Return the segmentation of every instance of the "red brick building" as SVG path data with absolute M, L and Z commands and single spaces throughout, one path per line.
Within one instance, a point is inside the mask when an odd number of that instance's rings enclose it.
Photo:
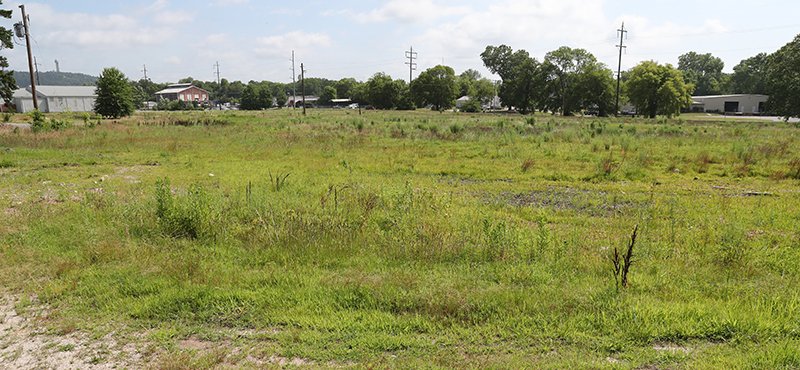
M 209 92 L 205 90 L 188 83 L 184 84 L 177 84 L 168 86 L 167 88 L 156 93 L 157 100 L 177 100 L 189 102 L 197 102 L 201 103 L 208 102 L 210 98 Z

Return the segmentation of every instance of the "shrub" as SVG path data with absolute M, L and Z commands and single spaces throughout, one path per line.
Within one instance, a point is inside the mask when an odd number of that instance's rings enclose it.
M 37 110 L 34 110 L 29 113 L 31 120 L 31 128 L 33 132 L 38 132 L 42 131 L 47 130 L 48 127 L 45 115 L 41 111 Z
M 169 179 L 157 180 L 155 194 L 156 208 L 155 212 L 159 226 L 164 234 L 176 238 L 188 238 L 192 239 L 215 236 L 211 221 L 213 212 L 208 196 L 202 187 L 196 184 L 191 186 L 185 196 L 179 197 L 173 196 Z

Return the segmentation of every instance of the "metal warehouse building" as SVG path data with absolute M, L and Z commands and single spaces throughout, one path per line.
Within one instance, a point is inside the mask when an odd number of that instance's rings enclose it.
M 40 111 L 47 113 L 66 112 L 89 112 L 93 111 L 96 99 L 95 86 L 37 86 L 36 91 Z M 17 112 L 26 113 L 33 110 L 33 97 L 30 87 L 23 89 L 19 89 L 14 92 L 13 99 Z
M 765 105 L 769 98 L 767 95 L 743 94 L 735 95 L 696 96 L 692 98 L 692 111 L 698 112 L 721 113 L 747 115 L 759 115 L 765 113 Z

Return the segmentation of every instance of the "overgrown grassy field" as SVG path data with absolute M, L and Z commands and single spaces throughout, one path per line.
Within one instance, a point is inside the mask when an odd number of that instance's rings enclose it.
M 0 284 L 11 293 L 35 298 L 51 310 L 45 323 L 54 333 L 87 332 L 98 338 L 109 333 L 141 346 L 151 366 L 169 368 L 206 368 L 224 364 L 243 367 L 274 355 L 318 366 L 472 368 L 800 368 L 800 127 L 785 123 L 734 121 L 692 117 L 675 120 L 615 119 L 419 112 L 310 111 L 308 117 L 284 110 L 253 113 L 141 113 L 119 122 L 41 133 L 5 128 L 0 135 Z M 627 288 L 617 287 L 610 258 L 615 248 L 625 252 L 636 224 L 639 228 Z M 179 346 L 187 337 L 210 345 L 199 349 Z

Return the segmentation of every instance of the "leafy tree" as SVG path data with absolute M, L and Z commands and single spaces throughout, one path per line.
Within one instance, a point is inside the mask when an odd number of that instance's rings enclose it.
M 131 115 L 135 109 L 132 89 L 127 78 L 121 71 L 116 68 L 105 68 L 101 74 L 97 82 L 97 87 L 96 91 L 97 97 L 94 109 L 96 113 L 104 117 L 117 118 Z
M 287 95 L 284 91 L 280 90 L 278 90 L 273 92 L 277 108 L 282 108 L 286 106 L 288 98 L 287 99 Z
M 360 83 L 353 78 L 343 78 L 335 83 L 336 96 L 343 99 L 353 99 L 354 91 L 355 87 Z
M 481 80 L 481 74 L 477 71 L 472 69 L 468 69 L 462 73 L 457 77 L 458 91 L 458 97 L 468 96 L 472 96 L 474 92 L 475 85 L 480 78 Z
M 372 105 L 378 109 L 394 109 L 400 93 L 398 84 L 394 83 L 391 77 L 383 73 L 377 73 L 370 78 L 366 83 L 364 89 L 364 98 L 367 103 Z
M 319 99 L 319 104 L 323 106 L 328 106 L 332 104 L 332 100 L 337 98 L 337 89 L 333 86 L 325 86 L 321 95 Z
M 701 96 L 706 95 L 716 95 L 722 92 L 724 62 L 720 58 L 716 57 L 709 53 L 705 54 L 699 54 L 695 52 L 689 52 L 679 57 L 678 70 L 682 71 L 687 83 L 695 84 L 695 89 L 692 94 Z
M 439 65 L 423 72 L 412 82 L 410 87 L 415 103 L 419 106 L 425 106 L 430 105 L 436 110 L 440 111 L 451 108 L 455 105 L 455 101 L 457 93 L 456 79 L 454 70 L 450 67 Z
M 768 104 L 768 109 L 777 114 L 787 118 L 792 117 L 800 117 L 800 34 L 795 39 L 771 55 L 769 55 L 766 72 L 766 86 L 771 95 Z
M 604 117 L 616 111 L 615 102 L 616 93 L 614 83 L 613 72 L 600 63 L 587 67 L 579 76 L 576 84 L 581 90 L 582 94 L 580 104 L 581 108 L 587 109 L 596 107 L 598 111 L 598 115 Z
M 6 70 L 9 66 L 8 59 L 4 56 L 0 56 L 0 98 L 6 103 L 10 103 L 13 98 L 13 91 L 18 88 L 13 71 Z M 12 49 L 14 45 L 12 41 L 12 31 L 4 27 L 0 27 L 0 48 Z M 12 15 L 12 11 L 10 10 L 0 9 L 0 17 L 10 19 Z M 2 5 L 2 0 L 0 0 L 0 5 Z
M 241 96 L 240 109 L 245 110 L 260 110 L 259 95 L 258 90 L 254 84 L 247 84 L 244 89 Z
M 677 70 L 671 65 L 660 65 L 653 61 L 647 61 L 639 64 L 630 71 L 625 87 L 630 101 L 636 108 L 638 112 L 643 114 L 650 118 L 654 118 L 658 115 L 674 116 L 680 113 L 681 108 L 685 108 L 691 106 L 691 93 L 693 86 L 684 82 L 681 72 Z
M 611 71 L 603 65 L 590 53 L 583 49 L 574 49 L 567 47 L 562 47 L 554 51 L 548 53 L 545 57 L 542 69 L 546 76 L 547 82 L 543 101 L 540 107 L 554 112 L 560 112 L 566 116 L 571 115 L 576 110 L 588 108 L 595 105 L 606 110 L 608 97 L 604 95 L 608 90 L 612 81 L 606 78 L 606 74 L 610 75 Z M 590 84 L 594 91 L 589 91 Z M 594 95 L 599 92 L 600 96 Z
M 501 77 L 502 81 L 498 94 L 504 105 L 510 108 L 514 107 L 523 114 L 532 111 L 541 100 L 541 90 L 545 82 L 540 63 L 533 58 L 524 50 L 519 50 L 515 52 L 509 47 L 505 45 L 499 46 L 488 46 L 481 55 L 484 65 L 491 71 Z
M 271 91 L 268 86 L 260 86 L 258 89 L 258 100 L 257 98 L 258 105 L 258 109 L 267 109 L 272 108 L 273 104 L 273 96 Z
M 733 68 L 734 72 L 731 77 L 731 92 L 737 94 L 769 94 L 766 86 L 767 78 L 766 74 L 769 55 L 765 53 L 761 53 L 757 55 L 741 61 L 738 65 Z
M 401 110 L 413 110 L 417 108 L 412 98 L 412 95 L 410 87 L 405 80 L 399 79 L 394 81 L 395 87 L 398 92 L 397 99 L 394 104 L 396 109 Z

